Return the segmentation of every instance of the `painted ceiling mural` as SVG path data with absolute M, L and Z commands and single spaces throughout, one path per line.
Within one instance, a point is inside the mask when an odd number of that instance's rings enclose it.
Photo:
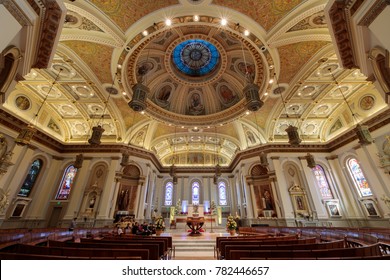
M 68 11 L 52 66 L 45 70 L 34 69 L 20 81 L 4 106 L 27 122 L 31 120 L 41 105 L 42 110 L 38 120 L 38 128 L 64 144 L 85 144 L 91 132 L 91 127 L 100 124 L 105 128 L 102 144 L 127 144 L 153 152 L 164 167 L 174 163 L 181 166 L 213 166 L 217 163 L 228 166 L 239 152 L 269 143 L 284 144 L 289 142 L 285 131 L 289 124 L 297 125 L 305 143 L 327 143 L 351 128 L 355 121 L 343 99 L 344 95 L 359 120 L 381 111 L 386 105 L 372 85 L 359 71 L 342 69 L 336 57 L 323 10 L 325 5 L 324 1 L 217 0 L 190 1 L 186 0 L 79 0 L 74 2 L 64 1 Z M 146 99 L 147 108 L 143 111 L 135 113 L 128 105 L 133 95 L 133 85 L 141 82 L 151 90 Z M 264 104 L 257 112 L 248 111 L 243 90 L 248 82 L 259 85 L 259 95 Z M 58 74 L 60 79 L 49 90 Z M 334 76 L 340 86 L 335 85 Z

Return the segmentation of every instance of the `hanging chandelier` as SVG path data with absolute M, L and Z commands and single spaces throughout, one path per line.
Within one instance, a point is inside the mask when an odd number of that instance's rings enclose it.
M 170 175 L 172 178 L 173 184 L 176 185 L 178 181 L 177 175 L 176 173 L 177 169 L 175 165 L 176 158 L 175 157 L 176 148 L 175 144 L 176 136 L 176 127 L 175 125 L 174 139 L 172 141 L 173 149 L 172 164 L 170 168 Z
M 299 146 L 299 145 L 302 141 L 299 135 L 298 131 L 298 127 L 295 126 L 291 124 L 289 124 L 289 125 L 285 130 L 287 134 L 289 142 L 290 145 L 294 147 Z M 280 86 L 276 77 L 276 73 L 274 73 L 274 79 L 276 82 L 277 87 L 278 91 L 280 94 L 284 108 L 286 113 L 287 119 L 289 118 L 288 112 L 286 107 L 286 103 L 283 97 L 283 92 L 280 88 Z
M 259 91 L 259 86 L 254 83 L 250 77 L 250 75 L 248 67 L 246 61 L 243 45 L 243 42 L 241 45 L 242 55 L 244 60 L 245 74 L 245 84 L 246 84 L 243 90 L 243 95 L 245 96 L 246 100 L 246 108 L 250 111 L 257 111 L 264 105 L 264 101 L 260 100 Z M 235 25 L 238 27 L 239 25 L 240 24 Z
M 260 164 L 261 166 L 266 168 L 267 167 L 269 166 L 268 157 L 267 159 L 267 154 L 263 152 L 261 152 L 260 155 Z
M 109 91 L 107 89 L 108 95 L 107 100 L 103 103 L 105 103 L 104 109 L 103 109 L 99 124 L 96 126 L 92 127 L 92 133 L 90 138 L 87 142 L 92 146 L 97 146 L 101 144 L 101 139 L 103 134 L 105 130 L 103 127 L 103 123 L 104 115 L 106 111 L 109 101 L 111 94 L 114 94 L 115 90 L 114 91 L 114 86 L 117 75 L 117 73 L 115 73 L 113 79 L 113 81 L 111 87 Z
M 307 155 L 305 157 L 307 162 L 307 166 L 310 168 L 312 168 L 316 167 L 317 164 L 316 163 L 313 155 L 309 153 L 307 153 Z
M 368 126 L 362 125 L 359 124 L 355 114 L 352 110 L 352 109 L 347 100 L 342 90 L 341 89 L 340 85 L 332 72 L 331 68 L 327 68 L 336 85 L 339 90 L 341 95 L 347 106 L 354 120 L 357 124 L 357 125 L 354 130 L 358 138 L 361 145 L 367 145 L 372 143 L 373 141 L 372 137 L 368 128 Z
M 75 168 L 79 169 L 81 168 L 83 163 L 84 157 L 82 153 L 81 153 L 77 155 L 76 154 L 76 158 L 75 161 L 73 165 Z
M 22 128 L 19 134 L 15 140 L 15 143 L 22 146 L 30 144 L 31 141 L 34 135 L 37 131 L 36 127 L 33 123 L 34 121 L 37 122 L 37 119 L 40 112 L 55 84 L 58 81 L 60 74 L 63 70 L 64 69 L 60 68 L 58 73 L 50 87 L 46 95 L 37 112 L 34 116 L 30 122 L 26 127 Z
M 146 109 L 147 105 L 146 99 L 150 93 L 150 89 L 143 83 L 146 83 L 146 79 L 147 75 L 150 70 L 148 62 L 150 49 L 149 48 L 146 60 L 139 68 L 138 66 L 138 73 L 140 77 L 140 78 L 139 82 L 134 85 L 132 89 L 133 92 L 132 99 L 128 104 L 130 108 L 137 112 L 143 111 Z

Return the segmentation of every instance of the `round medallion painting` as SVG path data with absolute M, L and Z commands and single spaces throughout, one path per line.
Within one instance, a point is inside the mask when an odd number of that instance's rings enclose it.
M 19 108 L 21 110 L 27 110 L 29 109 L 31 105 L 30 101 L 27 97 L 23 96 L 19 96 L 15 99 L 15 103 L 18 109 Z
M 369 110 L 374 106 L 375 102 L 375 101 L 374 97 L 370 95 L 367 95 L 365 96 L 361 99 L 359 105 L 360 103 L 360 107 L 364 110 Z

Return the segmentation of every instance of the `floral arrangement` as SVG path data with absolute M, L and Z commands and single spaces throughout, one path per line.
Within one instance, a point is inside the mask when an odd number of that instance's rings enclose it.
M 233 230 L 237 229 L 237 225 L 236 221 L 235 221 L 233 216 L 229 215 L 231 216 L 228 216 L 226 226 L 228 230 Z
M 156 216 L 155 223 L 155 228 L 159 230 L 165 230 L 165 225 L 164 218 L 162 216 L 158 216 L 157 218 Z
M 175 209 L 175 214 L 178 214 L 182 211 L 180 211 L 182 206 L 181 203 L 181 202 L 180 198 L 179 198 L 176 204 Z
M 214 200 L 211 201 L 210 210 L 210 214 L 214 215 L 217 214 L 217 208 L 216 204 Z

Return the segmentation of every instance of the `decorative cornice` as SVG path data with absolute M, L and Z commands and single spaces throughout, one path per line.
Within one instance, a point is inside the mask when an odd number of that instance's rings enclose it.
M 96 154 L 101 153 L 116 153 L 120 154 L 124 152 L 128 153 L 130 157 L 135 157 L 150 160 L 160 173 L 169 173 L 169 167 L 162 166 L 154 153 L 145 149 L 137 148 L 123 144 L 103 144 L 96 147 L 88 145 L 67 145 L 59 143 L 57 140 L 39 131 L 33 137 L 34 141 L 40 143 L 56 152 L 65 154 L 74 153 Z M 351 130 L 329 143 L 312 145 L 308 144 L 302 145 L 298 147 L 292 147 L 288 144 L 270 144 L 247 150 L 238 153 L 230 165 L 226 167 L 222 167 L 222 173 L 232 173 L 233 171 L 242 160 L 253 158 L 257 156 L 262 152 L 269 153 L 305 153 L 309 152 L 314 153 L 331 153 L 339 148 L 344 146 L 358 139 L 357 135 Z M 18 132 L 27 124 L 5 111 L 0 109 L 0 124 Z M 369 126 L 369 130 L 372 132 L 390 123 L 390 108 L 380 114 L 362 124 Z M 182 173 L 196 172 L 199 173 L 214 173 L 215 167 L 178 167 L 177 172 Z M 271 156 L 270 160 L 278 160 L 280 156 Z M 329 159 L 332 159 L 338 156 L 330 156 Z
M 368 27 L 382 12 L 386 7 L 386 6 L 390 5 L 390 0 L 377 0 L 374 5 L 372 5 L 369 11 L 365 14 L 363 18 L 358 24 L 359 25 Z
M 15 1 L 11 0 L 0 0 L 0 4 L 4 5 L 4 6 L 13 17 L 17 20 L 20 25 L 25 26 L 30 26 L 33 24 L 32 23 L 29 19 L 23 12 L 16 4 Z
M 353 42 L 352 34 L 350 34 L 349 25 L 349 17 L 350 19 L 349 8 L 348 1 L 335 1 L 329 11 L 329 16 L 337 46 L 339 51 L 341 60 L 344 67 L 349 69 L 354 68 L 358 68 L 355 59 L 354 55 Z
M 333 160 L 338 159 L 338 155 L 333 155 L 325 157 L 327 160 Z
M 48 68 L 50 60 L 53 50 L 55 46 L 54 46 L 61 22 L 62 14 L 63 12 L 57 2 L 53 1 L 46 1 L 46 3 L 43 3 L 44 5 L 45 12 L 43 16 L 43 23 L 41 29 L 40 37 L 38 40 L 39 44 L 38 48 L 38 52 L 36 62 L 34 66 L 36 68 Z M 35 3 L 34 1 L 30 0 L 31 1 Z

